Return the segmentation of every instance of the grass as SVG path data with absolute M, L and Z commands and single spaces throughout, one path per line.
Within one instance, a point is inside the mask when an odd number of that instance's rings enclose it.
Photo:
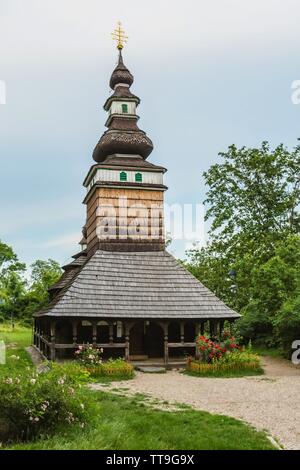
M 32 362 L 28 354 L 25 350 L 25 347 L 29 346 L 31 342 L 31 329 L 29 328 L 18 325 L 15 326 L 14 330 L 11 329 L 11 327 L 4 324 L 0 325 L 0 341 L 3 340 L 6 346 L 6 358 L 7 360 L 5 365 L 0 364 L 0 374 L 4 373 L 8 373 L 11 369 L 23 371 L 21 370 L 25 367 L 33 367 Z M 12 356 L 16 356 L 20 358 L 13 360 Z
M 13 449 L 35 450 L 56 449 L 68 450 L 75 449 L 91 450 L 96 449 L 121 450 L 163 450 L 192 450 L 201 449 L 218 450 L 227 449 L 256 450 L 275 449 L 265 434 L 240 421 L 232 418 L 195 410 L 183 404 L 178 404 L 176 411 L 167 411 L 153 408 L 147 404 L 146 395 L 138 394 L 132 397 L 125 397 L 103 391 L 95 391 L 85 388 L 84 392 L 85 400 L 90 403 L 93 412 L 89 424 L 83 429 L 75 426 L 58 430 L 53 437 L 32 442 L 17 444 L 8 448 Z M 30 330 L 17 326 L 14 331 L 0 327 L 0 339 L 4 339 L 7 345 L 13 345 L 13 349 L 9 348 L 7 352 L 9 362 L 5 365 L 0 365 L 0 371 L 7 373 L 11 367 L 19 368 L 30 365 L 30 359 L 23 348 L 30 344 L 31 334 Z M 18 355 L 22 359 L 18 361 L 9 359 L 10 355 Z M 99 381 L 109 384 L 111 378 L 98 378 Z
M 97 449 L 120 450 L 163 449 L 168 450 L 221 449 L 270 449 L 274 448 L 263 432 L 259 432 L 240 421 L 230 418 L 193 410 L 183 410 L 172 412 L 151 409 L 146 406 L 138 406 L 134 400 L 102 392 L 86 392 L 94 407 L 94 420 L 88 427 L 80 432 L 75 428 L 66 432 L 62 432 L 49 439 L 13 446 L 14 449 L 36 450 L 45 449 L 74 449 L 93 450 Z

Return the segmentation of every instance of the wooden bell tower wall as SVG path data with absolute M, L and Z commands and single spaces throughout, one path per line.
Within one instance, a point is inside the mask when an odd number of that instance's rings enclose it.
M 128 188 L 94 187 L 89 198 L 87 200 L 87 245 L 88 255 L 93 254 L 98 248 L 107 251 L 157 251 L 164 250 L 165 246 L 164 233 L 164 216 L 163 205 L 164 191 L 160 189 Z

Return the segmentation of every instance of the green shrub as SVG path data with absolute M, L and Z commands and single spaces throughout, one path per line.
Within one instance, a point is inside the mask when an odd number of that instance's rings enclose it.
M 53 364 L 47 372 L 38 374 L 27 369 L 21 374 L 11 374 L 0 379 L 0 441 L 5 442 L 32 440 L 37 437 L 50 435 L 62 425 L 64 427 L 76 424 L 84 428 L 88 414 L 88 408 L 82 398 L 80 381 L 87 379 L 87 373 L 75 365 L 67 367 Z

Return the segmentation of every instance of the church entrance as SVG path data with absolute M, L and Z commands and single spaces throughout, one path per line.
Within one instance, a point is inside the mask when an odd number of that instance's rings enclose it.
M 129 341 L 130 345 L 130 360 L 144 360 L 152 358 L 162 358 L 164 355 L 164 334 L 163 330 L 161 326 L 154 322 L 142 321 L 137 323 L 131 328 L 130 333 Z

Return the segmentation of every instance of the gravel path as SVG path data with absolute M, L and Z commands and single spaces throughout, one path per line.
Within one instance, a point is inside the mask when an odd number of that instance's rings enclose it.
M 151 374 L 137 373 L 133 381 L 113 382 L 110 388 L 124 387 L 128 389 L 125 393 L 131 394 L 138 393 L 144 393 L 156 398 L 173 402 L 179 402 L 191 405 L 195 408 L 229 416 L 244 420 L 258 429 L 267 431 L 273 438 L 277 439 L 285 449 L 300 449 L 300 402 L 299 398 L 300 382 L 300 368 L 294 366 L 288 361 L 275 358 L 263 357 L 263 364 L 266 375 L 249 377 L 224 379 L 220 378 L 201 378 L 184 375 L 176 371 L 170 371 L 165 374 Z M 109 390 L 108 386 L 104 387 L 100 384 L 93 384 L 92 388 Z

